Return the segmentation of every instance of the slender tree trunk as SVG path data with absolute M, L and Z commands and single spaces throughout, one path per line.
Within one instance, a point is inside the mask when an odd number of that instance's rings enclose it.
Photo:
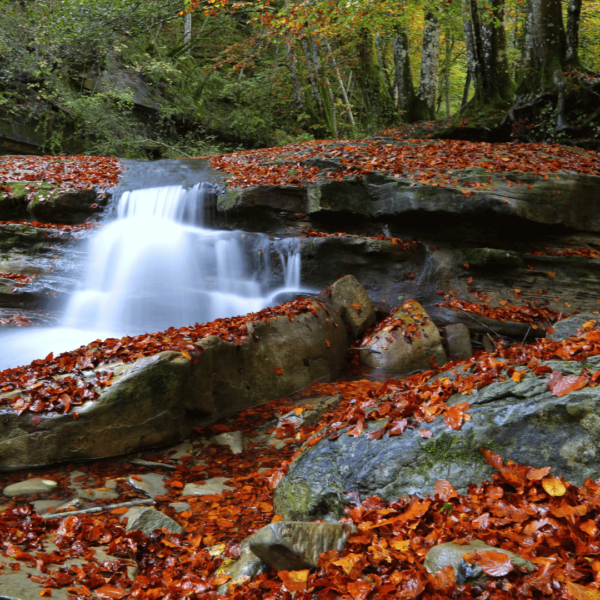
M 346 109 L 351 126 L 352 130 L 352 135 L 356 137 L 356 127 L 351 105 L 339 70 L 337 64 L 336 60 L 329 42 L 326 42 L 331 61 L 338 83 Z
M 403 25 L 397 29 L 393 42 L 394 64 L 394 86 L 399 105 L 403 118 L 407 120 L 409 110 L 413 103 L 415 95 L 411 69 L 409 49 L 409 42 L 406 27 Z
M 191 44 L 192 34 L 192 14 L 188 12 L 185 16 L 184 25 L 184 45 L 188 47 L 187 49 L 188 53 L 190 50 L 189 45 Z
M 294 96 L 294 100 L 297 112 L 302 115 L 305 111 L 302 87 L 298 76 L 297 59 L 293 45 L 293 41 L 289 36 L 286 42 L 286 54 L 288 65 L 290 71 L 292 82 Z
M 462 100 L 461 105 L 461 110 L 464 109 L 468 102 L 469 95 L 470 91 L 470 86 L 472 78 L 471 72 L 470 69 L 467 72 L 467 77 L 466 77 Z
M 433 118 L 435 118 L 436 102 L 438 89 L 440 42 L 440 37 L 441 27 L 435 15 L 431 12 L 426 14 L 426 22 L 423 35 L 423 47 L 419 93 L 420 98 L 424 101 Z
M 573 67 L 580 67 L 579 52 L 579 33 L 582 5 L 582 0 L 569 0 L 568 9 L 567 32 L 566 39 L 566 61 Z

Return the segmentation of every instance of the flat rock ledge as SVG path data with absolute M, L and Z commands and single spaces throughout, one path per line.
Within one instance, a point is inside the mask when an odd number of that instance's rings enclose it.
M 479 183 L 481 188 L 469 188 L 469 198 L 463 193 L 464 187 L 442 187 L 417 183 L 407 178 L 396 178 L 375 173 L 359 178 L 355 176 L 346 177 L 339 181 L 324 178 L 302 187 L 288 185 L 280 186 L 266 185 L 228 189 L 217 201 L 217 212 L 236 218 L 249 225 L 265 222 L 273 227 L 285 225 L 286 213 L 301 213 L 313 216 L 351 214 L 372 219 L 388 219 L 414 213 L 428 213 L 441 212 L 458 216 L 477 215 L 483 217 L 510 217 L 547 225 L 560 225 L 584 231 L 600 231 L 600 200 L 596 191 L 600 181 L 598 176 L 561 172 L 560 179 L 552 177 L 547 180 L 529 173 L 510 172 L 502 173 L 490 173 L 480 168 L 470 168 L 456 173 L 459 182 Z
M 199 349 L 188 358 L 178 352 L 168 351 L 130 363 L 105 365 L 97 370 L 113 371 L 112 386 L 99 390 L 100 397 L 64 414 L 52 413 L 33 415 L 29 412 L 19 415 L 7 407 L 0 409 L 0 471 L 12 471 L 66 461 L 89 460 L 125 454 L 182 440 L 190 434 L 193 426 L 212 422 L 220 418 L 292 393 L 318 380 L 336 377 L 345 366 L 348 347 L 347 329 L 341 317 L 329 306 L 315 303 L 317 315 L 309 312 L 295 316 L 293 322 L 286 316 L 249 323 L 247 340 L 238 346 L 212 335 L 196 343 Z M 95 379 L 96 371 L 83 372 L 84 378 Z M 26 397 L 28 392 L 16 390 L 9 395 Z

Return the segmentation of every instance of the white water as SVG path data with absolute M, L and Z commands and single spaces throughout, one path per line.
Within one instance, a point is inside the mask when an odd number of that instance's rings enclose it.
M 20 365 L 45 356 L 50 352 L 60 353 L 97 339 L 152 332 L 256 311 L 279 302 L 277 296 L 285 292 L 296 293 L 301 291 L 298 237 L 272 241 L 266 235 L 208 229 L 202 226 L 206 188 L 199 184 L 187 190 L 179 186 L 158 187 L 124 192 L 118 201 L 117 218 L 103 225 L 90 241 L 89 260 L 83 279 L 69 300 L 60 327 L 10 331 L 0 347 L 0 369 Z

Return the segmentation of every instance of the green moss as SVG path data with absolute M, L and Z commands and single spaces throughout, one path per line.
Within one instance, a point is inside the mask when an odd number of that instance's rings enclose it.
M 423 458 L 418 464 L 417 469 L 422 474 L 426 473 L 438 465 L 456 463 L 469 464 L 472 469 L 475 464 L 475 473 L 489 466 L 485 459 L 483 454 L 479 448 L 480 444 L 485 450 L 492 450 L 496 451 L 500 448 L 497 444 L 491 443 L 478 444 L 475 439 L 475 434 L 474 430 L 469 438 L 460 434 L 454 435 L 447 433 L 433 440 L 421 444 L 421 449 L 424 451 Z
M 231 188 L 226 191 L 221 195 L 219 197 L 217 203 L 217 210 L 224 212 L 233 209 L 236 205 L 240 197 L 243 192 L 243 190 L 236 188 Z

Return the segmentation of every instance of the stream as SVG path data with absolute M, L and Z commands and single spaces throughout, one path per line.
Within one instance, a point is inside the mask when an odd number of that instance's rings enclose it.
M 310 290 L 302 288 L 300 277 L 300 251 L 297 237 L 280 238 L 258 233 L 214 229 L 210 225 L 210 209 L 208 200 L 215 192 L 218 176 L 200 161 L 125 161 L 128 168 L 106 211 L 102 226 L 85 241 L 85 259 L 80 279 L 61 311 L 62 315 L 56 327 L 17 328 L 1 332 L 0 369 L 15 367 L 43 358 L 52 352 L 56 355 L 97 339 L 147 333 L 244 314 L 282 303 Z

